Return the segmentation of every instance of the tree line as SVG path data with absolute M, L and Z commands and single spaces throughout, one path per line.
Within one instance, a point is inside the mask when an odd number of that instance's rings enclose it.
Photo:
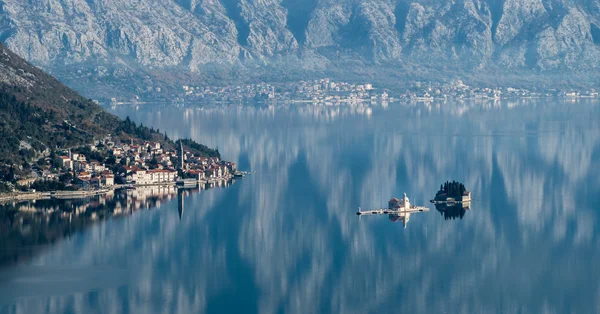
M 450 197 L 457 197 L 461 196 L 466 192 L 466 188 L 465 187 L 462 183 L 454 181 L 450 182 L 451 181 L 446 182 L 440 186 L 440 191 L 442 191 L 448 195 Z
M 166 132 L 162 134 L 159 129 L 149 128 L 141 124 L 137 124 L 128 117 L 120 122 L 116 130 L 117 134 L 126 134 L 139 139 L 147 141 L 155 141 L 172 146 L 176 146 L 177 151 L 179 148 L 179 141 L 186 147 L 195 151 L 194 153 L 204 157 L 216 157 L 221 158 L 218 149 L 212 149 L 191 139 L 181 139 L 174 142 L 169 138 Z

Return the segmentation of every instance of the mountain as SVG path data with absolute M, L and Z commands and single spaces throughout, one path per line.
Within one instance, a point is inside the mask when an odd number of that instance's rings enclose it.
M 31 62 L 48 70 L 79 90 L 99 90 L 101 86 L 113 92 L 122 85 L 135 86 L 137 92 L 154 90 L 159 85 L 198 79 L 225 79 L 269 76 L 284 78 L 290 75 L 340 73 L 344 66 L 350 72 L 359 67 L 386 70 L 397 74 L 418 73 L 424 70 L 458 73 L 520 72 L 544 75 L 567 72 L 593 74 L 600 66 L 600 0 L 110 0 L 0 0 L 0 38 L 15 52 Z
M 174 147 L 174 143 L 163 134 L 153 129 L 138 125 L 128 119 L 124 121 L 106 111 L 92 100 L 86 99 L 51 76 L 27 62 L 0 44 L 0 139 L 0 170 L 16 165 L 22 165 L 42 156 L 46 156 L 53 150 L 59 148 L 65 149 L 90 144 L 96 139 L 102 138 L 110 134 L 117 136 L 124 141 L 134 140 L 139 141 L 157 141 L 168 147 Z M 218 152 L 188 140 L 187 144 L 196 152 L 210 156 L 218 156 Z

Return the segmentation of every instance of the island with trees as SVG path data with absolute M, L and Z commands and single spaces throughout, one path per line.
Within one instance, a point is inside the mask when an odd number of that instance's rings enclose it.
M 454 181 L 448 181 L 440 186 L 440 190 L 436 194 L 435 198 L 430 202 L 435 203 L 441 202 L 463 202 L 463 203 L 471 201 L 471 192 L 467 191 L 465 187 L 462 183 Z
M 462 183 L 454 181 L 448 181 L 440 186 L 440 190 L 436 194 L 435 198 L 431 201 L 435 206 L 436 208 L 444 218 L 446 220 L 463 219 L 464 216 L 467 210 L 470 210 L 471 196 L 471 192 L 467 191 L 465 187 Z

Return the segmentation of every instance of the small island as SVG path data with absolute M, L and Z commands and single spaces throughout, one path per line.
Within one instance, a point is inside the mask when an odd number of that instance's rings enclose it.
M 401 221 L 405 229 L 410 218 L 411 214 L 415 213 L 424 212 L 428 212 L 429 208 L 422 206 L 416 206 L 411 204 L 409 199 L 405 192 L 404 195 L 401 199 L 397 198 L 392 198 L 388 203 L 388 208 L 375 209 L 369 210 L 365 210 L 363 211 L 360 207 L 357 213 L 358 216 L 375 215 L 389 215 L 389 219 L 393 222 L 397 222 Z
M 462 183 L 454 181 L 450 182 L 448 181 L 440 186 L 440 190 L 436 194 L 435 198 L 431 201 L 435 206 L 435 207 L 446 220 L 463 219 L 466 211 L 470 209 L 471 197 L 471 192 L 467 191 L 465 187 Z
M 454 181 L 450 182 L 448 181 L 441 185 L 439 190 L 436 194 L 435 198 L 430 203 L 465 203 L 471 201 L 471 192 L 467 191 L 465 187 L 462 183 Z

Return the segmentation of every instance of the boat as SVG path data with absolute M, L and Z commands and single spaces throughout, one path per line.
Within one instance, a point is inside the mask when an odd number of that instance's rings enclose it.
M 182 187 L 196 187 L 198 184 L 198 180 L 196 179 L 181 179 L 176 182 L 176 185 Z
M 234 174 L 234 178 L 244 178 L 245 176 L 246 175 L 242 172 L 235 172 Z

